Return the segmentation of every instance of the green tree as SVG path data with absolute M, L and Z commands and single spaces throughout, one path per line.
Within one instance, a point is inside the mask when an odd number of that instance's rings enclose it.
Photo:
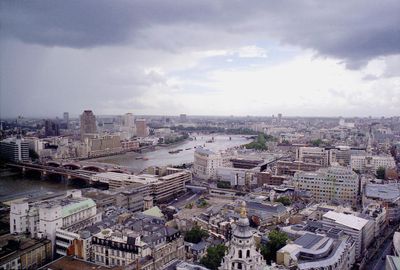
M 385 179 L 385 168 L 383 167 L 379 167 L 376 172 L 376 177 L 379 179 Z
M 275 140 L 277 139 L 270 135 L 266 135 L 263 133 L 259 133 L 256 139 L 252 142 L 245 145 L 246 149 L 266 150 L 267 150 L 266 142 L 269 141 L 277 141 Z
M 208 232 L 204 230 L 197 226 L 196 226 L 191 229 L 192 230 L 187 231 L 184 237 L 184 239 L 186 242 L 195 243 L 195 244 L 199 243 L 202 239 L 203 237 L 207 237 L 208 236 Z
M 267 262 L 269 264 L 271 264 L 271 262 L 276 260 L 276 254 L 279 249 L 286 245 L 286 241 L 288 240 L 288 236 L 285 233 L 277 231 L 278 230 L 273 230 L 268 234 L 268 238 L 269 240 L 267 244 L 261 245 L 260 251 L 264 258 Z
M 29 149 L 29 156 L 32 160 L 36 160 L 40 158 L 39 157 L 37 153 L 32 149 Z
M 227 181 L 218 181 L 217 183 L 217 187 L 220 188 L 231 188 L 231 183 Z
M 285 196 L 282 196 L 275 200 L 275 202 L 279 202 L 281 203 L 285 206 L 287 206 L 291 204 L 292 203 L 289 197 Z
M 208 268 L 212 270 L 217 270 L 220 265 L 223 258 L 227 249 L 228 248 L 224 245 L 222 244 L 207 248 L 207 253 L 200 261 L 201 264 Z
M 311 140 L 311 144 L 314 146 L 319 147 L 323 143 L 321 139 L 317 139 L 312 141 Z

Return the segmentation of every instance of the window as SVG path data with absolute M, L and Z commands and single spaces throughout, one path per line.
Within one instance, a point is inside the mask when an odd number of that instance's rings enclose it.
M 239 250 L 238 253 L 239 258 L 242 258 L 242 250 Z

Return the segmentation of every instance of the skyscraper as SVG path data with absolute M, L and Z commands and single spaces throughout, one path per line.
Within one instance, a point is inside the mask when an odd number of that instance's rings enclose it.
M 136 132 L 138 137 L 147 137 L 149 135 L 149 131 L 147 126 L 146 119 L 137 119 L 136 122 Z
M 48 137 L 55 136 L 59 136 L 60 134 L 59 130 L 59 126 L 58 122 L 53 121 L 48 119 L 49 120 L 45 120 L 45 136 Z
M 134 127 L 135 123 L 134 122 L 134 117 L 132 113 L 126 113 L 126 114 L 122 116 L 122 126 L 127 127 Z
M 97 133 L 96 117 L 95 116 L 91 110 L 85 110 L 81 116 L 80 117 L 80 129 L 81 139 L 83 138 L 84 134 Z
M 63 121 L 67 130 L 69 127 L 69 114 L 68 112 L 64 112 L 63 115 Z
M 185 114 L 180 114 L 180 122 L 183 123 L 187 121 L 187 115 Z

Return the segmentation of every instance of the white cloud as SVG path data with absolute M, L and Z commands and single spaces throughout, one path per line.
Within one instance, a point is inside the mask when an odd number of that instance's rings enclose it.
M 394 93 L 400 91 L 399 79 L 368 81 L 363 79 L 366 73 L 371 71 L 371 68 L 377 73 L 381 72 L 385 65 L 378 65 L 359 71 L 348 71 L 345 66 L 332 59 L 315 58 L 312 53 L 305 53 L 289 61 L 270 67 L 257 67 L 231 70 L 219 69 L 211 71 L 209 76 L 200 82 L 208 88 L 215 90 L 205 95 L 197 94 L 189 94 L 185 96 L 177 97 L 190 110 L 197 114 L 201 114 L 204 109 L 204 104 L 207 104 L 207 114 L 244 115 L 250 114 L 261 115 L 268 115 L 280 112 L 292 115 L 317 115 L 334 116 L 341 115 L 345 116 L 358 115 L 393 115 L 397 113 L 398 98 L 393 97 Z
M 265 49 L 252 45 L 254 46 L 247 46 L 239 48 L 236 52 L 235 50 L 234 53 L 237 53 L 238 57 L 245 58 L 266 58 L 267 56 L 267 52 Z

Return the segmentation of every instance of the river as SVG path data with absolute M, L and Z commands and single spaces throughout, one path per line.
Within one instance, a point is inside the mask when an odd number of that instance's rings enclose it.
M 193 163 L 195 146 L 203 146 L 214 151 L 224 150 L 233 147 L 247 143 L 248 141 L 244 136 L 236 135 L 216 135 L 212 136 L 204 135 L 197 135 L 195 140 L 187 140 L 183 142 L 169 146 L 163 147 L 159 147 L 154 151 L 140 154 L 131 152 L 126 154 L 99 158 L 90 160 L 93 161 L 115 164 L 123 166 L 127 166 L 139 171 L 151 166 L 179 165 L 185 163 Z M 36 176 L 23 176 L 19 174 L 15 175 L 4 175 L 0 174 L 0 201 L 5 201 L 17 198 L 43 194 L 47 192 L 52 192 L 61 191 L 74 188 L 59 181 L 49 179 L 45 181 Z M 175 154 L 170 154 L 169 151 L 174 151 L 182 148 L 183 150 Z M 214 142 L 208 143 L 206 142 L 214 138 Z M 147 159 L 138 159 L 143 157 Z
M 159 147 L 157 150 L 141 154 L 132 152 L 121 155 L 111 156 L 92 159 L 89 161 L 98 161 L 98 162 L 115 164 L 129 167 L 135 170 L 140 171 L 148 167 L 153 166 L 178 165 L 185 163 L 192 163 L 194 159 L 194 155 L 195 147 L 202 146 L 214 151 L 218 151 L 241 145 L 247 143 L 248 141 L 245 137 L 238 135 L 216 135 L 212 136 L 204 135 L 197 135 L 195 140 L 187 140 L 182 143 L 177 143 L 179 144 L 163 147 Z M 183 149 L 179 153 L 171 154 L 168 152 L 178 150 Z M 213 139 L 215 140 L 211 143 L 206 142 Z M 146 159 L 139 159 L 144 157 Z

